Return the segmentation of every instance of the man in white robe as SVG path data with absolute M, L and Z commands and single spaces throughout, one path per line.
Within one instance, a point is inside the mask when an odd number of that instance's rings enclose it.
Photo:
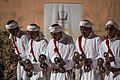
M 80 72 L 77 71 L 76 77 L 78 77 L 78 74 L 81 75 L 80 77 L 82 78 L 80 79 L 79 80 L 101 80 L 101 78 L 99 74 L 96 70 L 97 66 L 97 62 L 98 52 L 99 46 L 102 40 L 101 39 L 101 38 L 95 35 L 92 28 L 92 23 L 88 20 L 83 20 L 81 21 L 80 21 L 79 25 L 80 27 L 81 35 L 77 38 L 76 43 L 76 48 L 78 53 L 79 51 L 79 54 L 83 54 L 84 53 L 86 57 L 86 58 L 90 58 L 91 62 L 92 60 L 91 66 L 91 70 L 89 72 L 85 72 L 82 66 L 82 70 L 81 68 Z M 81 45 L 81 47 L 83 51 L 81 51 L 80 47 Z M 79 40 L 79 37 L 81 37 L 81 40 Z M 76 79 L 78 80 L 77 78 Z
M 5 26 L 7 30 L 8 30 L 10 34 L 9 39 L 11 39 L 11 40 L 13 44 L 13 46 L 15 50 L 15 54 L 20 55 L 20 56 L 24 61 L 27 57 L 27 56 L 26 52 L 28 48 L 27 44 L 28 46 L 28 39 L 29 41 L 27 34 L 19 29 L 18 24 L 19 23 L 14 20 L 9 20 Z M 21 67 L 19 63 L 18 62 L 17 69 L 17 80 L 22 80 L 23 72 L 24 71 L 22 65 Z
M 46 54 L 49 60 L 49 68 L 51 69 L 48 69 L 52 71 L 51 72 L 50 80 L 73 80 L 72 75 L 72 74 L 71 70 L 73 66 L 72 57 L 75 50 L 75 43 L 74 45 L 72 37 L 69 36 L 64 33 L 62 29 L 62 28 L 63 27 L 58 24 L 52 24 L 49 28 L 51 37 L 52 37 L 50 41 L 49 42 L 47 49 Z M 53 71 L 53 67 L 54 69 L 58 69 L 60 66 L 61 65 L 65 68 L 65 72 L 64 73 L 56 72 Z M 62 61 L 59 63 L 58 64 L 56 68 L 55 64 L 56 66 L 54 59 L 56 57 L 62 58 Z
M 113 21 L 109 21 L 106 23 L 106 27 L 105 27 L 108 37 L 107 39 L 106 39 L 101 43 L 100 52 L 102 58 L 105 59 L 104 54 L 105 52 L 112 53 L 108 55 L 111 57 L 107 59 L 107 62 L 110 62 L 111 67 L 109 67 L 111 68 L 107 70 L 105 75 L 105 79 L 103 80 L 120 80 L 120 37 L 117 36 L 116 33 L 118 31 L 119 27 L 117 23 Z M 108 47 L 109 45 L 109 49 Z M 112 52 L 109 52 L 110 51 Z
M 33 76 L 28 78 L 29 77 L 24 76 L 26 77 L 25 80 L 47 80 L 44 76 L 42 72 L 42 68 L 40 68 L 40 64 L 39 59 L 40 54 L 45 54 L 46 49 L 48 44 L 47 40 L 44 38 L 44 36 L 40 30 L 40 27 L 36 24 L 31 24 L 27 26 L 27 31 L 30 38 L 28 46 L 28 56 L 29 54 L 28 58 L 31 62 L 33 66 L 32 72 L 33 70 Z

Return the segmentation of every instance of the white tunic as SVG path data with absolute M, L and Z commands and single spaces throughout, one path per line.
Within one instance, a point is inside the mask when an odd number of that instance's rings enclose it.
M 72 61 L 71 61 L 73 54 L 75 50 L 75 46 L 73 42 L 72 37 L 69 36 L 64 33 L 63 32 L 63 37 L 58 41 L 56 41 L 56 45 L 62 58 L 66 63 L 67 64 L 63 67 L 67 70 L 68 70 L 72 69 L 73 65 Z M 54 60 L 55 57 L 58 57 L 58 54 L 54 52 L 54 48 L 55 48 L 53 41 L 53 40 L 52 38 L 49 42 L 47 49 L 47 50 L 46 54 L 49 59 L 50 59 L 50 63 L 55 63 Z M 69 72 L 61 73 L 57 73 L 51 72 L 51 75 L 50 80 L 73 80 L 72 78 L 70 79 L 70 76 L 73 76 L 67 73 Z
M 82 69 L 81 80 L 101 80 L 100 76 L 96 70 L 97 66 L 97 60 L 99 47 L 101 42 L 101 38 L 96 36 L 92 31 L 89 36 L 86 38 L 82 37 L 82 41 L 81 46 L 86 56 L 86 58 L 90 58 L 91 59 L 93 63 L 91 67 L 92 69 L 92 70 L 88 72 L 84 72 Z M 76 41 L 76 47 L 77 51 L 81 54 L 81 51 L 80 51 L 78 39 Z
M 28 38 L 25 32 L 19 30 L 16 37 L 13 37 L 15 41 L 15 44 L 17 47 L 20 54 L 21 52 L 20 56 L 21 56 L 23 60 L 27 58 L 27 53 L 26 52 L 28 48 L 27 44 L 28 46 Z M 22 76 L 23 76 L 23 67 L 19 65 L 21 64 L 18 63 L 17 68 L 17 80 L 21 80 Z M 10 38 L 13 44 L 12 35 L 10 33 L 9 40 Z M 15 47 L 15 53 L 18 54 L 18 53 Z M 13 45 L 13 46 L 14 46 L 15 45 Z
M 31 80 L 46 80 L 44 79 L 43 78 L 42 69 L 40 67 L 40 62 L 38 60 L 40 55 L 41 54 L 45 54 L 45 53 L 47 46 L 48 43 L 46 39 L 37 37 L 35 40 L 33 40 L 32 46 L 36 60 L 38 61 L 36 62 L 34 60 L 33 62 L 34 58 L 32 54 L 31 52 L 30 54 L 31 46 L 31 41 L 30 39 L 28 46 L 29 44 L 28 48 L 29 46 L 28 51 L 28 55 L 29 53 L 28 59 L 30 59 L 34 67 L 33 71 L 34 72 L 32 73 L 37 75 L 33 75 L 30 79 Z
M 109 40 L 109 45 L 112 52 L 115 57 L 115 62 L 111 62 L 111 66 L 115 67 L 116 68 L 120 68 L 120 37 L 115 36 L 115 37 L 111 39 L 107 39 Z M 110 72 L 107 76 L 107 73 L 105 76 L 105 80 L 120 80 L 120 71 L 114 73 Z M 103 54 L 105 53 L 103 52 L 108 52 L 108 49 L 106 44 L 106 40 L 104 40 L 101 44 L 100 51 L 100 55 L 101 53 L 102 58 L 104 58 Z

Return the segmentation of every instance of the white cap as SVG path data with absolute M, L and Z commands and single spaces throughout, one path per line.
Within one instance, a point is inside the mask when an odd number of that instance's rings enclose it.
M 18 27 L 18 22 L 14 21 L 16 20 L 11 20 L 9 21 L 8 21 L 6 25 L 5 24 L 6 29 L 13 29 L 17 27 Z
M 58 24 L 52 24 L 49 28 L 50 32 L 52 32 L 57 33 L 62 31 L 62 26 L 61 26 Z
M 81 22 L 80 20 L 79 26 L 83 26 L 88 28 L 92 27 L 92 23 L 88 20 L 82 20 Z
M 111 25 L 115 27 L 117 29 L 119 29 L 119 27 L 117 23 L 111 20 L 106 23 L 106 27 L 110 27 Z
M 39 31 L 40 29 L 41 28 L 37 25 L 35 24 L 31 24 L 27 26 L 27 30 L 30 31 Z

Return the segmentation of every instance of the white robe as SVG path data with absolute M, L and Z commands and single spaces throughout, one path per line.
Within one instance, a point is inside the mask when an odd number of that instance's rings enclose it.
M 45 54 L 46 49 L 48 44 L 47 40 L 43 38 L 38 37 L 34 40 L 33 41 L 32 46 L 36 60 L 37 60 L 37 62 L 33 61 L 34 59 L 32 53 L 30 53 L 31 45 L 30 46 L 31 40 L 29 41 L 28 48 L 29 46 L 28 51 L 28 56 L 29 54 L 28 59 L 31 60 L 32 63 L 34 68 L 32 71 L 33 71 L 33 76 L 30 78 L 29 79 L 26 75 L 25 78 L 25 80 L 46 80 L 43 75 L 42 70 L 42 68 L 40 68 L 40 62 L 38 61 L 40 54 Z M 27 72 L 23 73 L 26 74 L 26 73 Z M 35 72 L 36 75 L 34 75 Z
M 100 37 L 97 37 L 92 31 L 89 36 L 86 38 L 82 37 L 82 41 L 81 46 L 86 56 L 86 58 L 90 58 L 91 59 L 93 63 L 91 67 L 92 69 L 92 70 L 88 72 L 84 72 L 84 70 L 80 71 L 82 72 L 81 75 L 81 79 L 79 80 L 101 80 L 101 78 L 98 72 L 99 71 L 96 71 L 97 66 L 97 62 L 98 52 L 101 41 L 102 41 Z M 77 51 L 81 54 L 81 53 L 78 42 L 78 38 L 77 37 L 76 43 L 76 47 Z M 76 78 L 78 76 L 77 74 Z M 79 75 L 79 72 L 78 73 Z
M 120 37 L 115 36 L 115 37 L 111 39 L 107 39 L 109 40 L 109 45 L 112 52 L 115 57 L 115 62 L 111 62 L 111 66 L 115 67 L 116 68 L 120 68 Z M 108 77 L 106 73 L 105 78 L 105 80 L 120 80 L 120 71 L 114 73 L 110 72 L 108 75 Z M 100 51 L 101 57 L 105 59 L 103 54 L 105 53 L 103 52 L 108 52 L 108 49 L 106 44 L 106 40 L 104 40 L 101 44 Z
M 72 69 L 73 65 L 73 62 L 71 61 L 73 54 L 75 50 L 75 46 L 73 42 L 72 37 L 69 36 L 64 33 L 63 32 L 63 37 L 58 41 L 56 41 L 56 45 L 62 58 L 66 63 L 67 64 L 63 67 L 67 70 L 68 70 Z M 53 41 L 53 40 L 52 38 L 49 42 L 46 53 L 47 57 L 50 59 L 50 63 L 55 63 L 54 60 L 55 57 L 58 57 L 58 54 L 54 52 L 54 48 L 55 48 Z M 50 80 L 74 80 L 69 76 L 73 76 L 70 74 L 67 73 L 69 72 L 61 73 L 55 73 L 51 72 Z
M 25 60 L 27 57 L 27 53 L 26 52 L 28 48 L 27 44 L 28 46 L 28 41 L 29 41 L 28 37 L 25 32 L 19 30 L 16 37 L 14 37 L 15 43 L 18 49 L 19 53 L 22 53 L 20 55 L 23 60 Z M 18 62 L 17 69 L 17 80 L 23 80 L 21 79 L 23 75 L 23 73 L 24 71 L 22 65 L 21 67 L 19 63 Z M 10 33 L 9 39 L 13 40 L 12 39 L 12 36 Z M 15 53 L 18 54 L 17 50 L 15 48 Z M 15 41 L 15 39 L 16 39 L 16 40 Z

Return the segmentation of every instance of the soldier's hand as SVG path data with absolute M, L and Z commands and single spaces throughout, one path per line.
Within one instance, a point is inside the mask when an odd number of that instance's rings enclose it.
M 86 61 L 86 59 L 85 59 L 81 61 L 82 65 L 85 65 Z
M 73 59 L 73 62 L 77 63 L 81 62 L 79 61 L 81 60 L 75 57 L 71 58 Z
M 19 63 L 21 66 L 25 66 L 25 62 L 22 60 L 20 60 Z
M 92 60 L 89 58 L 85 59 L 82 61 L 83 66 L 84 65 L 89 64 L 92 64 Z
M 61 67 L 62 67 L 67 64 L 66 63 L 63 59 L 62 61 L 57 64 Z
M 114 57 L 107 57 L 105 58 L 106 62 L 111 62 L 115 61 Z
M 117 72 L 119 72 L 120 70 L 120 68 L 110 67 L 110 69 L 109 70 L 114 73 Z
M 51 69 L 59 69 L 60 67 L 58 64 L 54 63 L 51 64 Z
M 26 65 L 27 69 L 29 69 L 30 70 L 34 68 L 32 64 L 28 64 Z

